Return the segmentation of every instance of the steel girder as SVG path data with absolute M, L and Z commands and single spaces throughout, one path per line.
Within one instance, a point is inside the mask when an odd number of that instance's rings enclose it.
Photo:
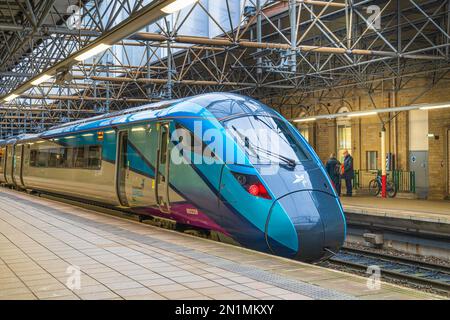
M 225 0 L 224 18 L 220 19 L 212 14 L 209 5 L 215 0 L 201 1 L 184 11 L 158 21 L 153 29 L 140 32 L 124 39 L 89 63 L 78 64 L 63 72 L 57 81 L 48 82 L 30 89 L 13 102 L 13 109 L 3 110 L 5 121 L 0 121 L 3 137 L 12 133 L 11 121 L 26 131 L 40 130 L 51 124 L 167 98 L 176 98 L 211 91 L 232 91 L 279 103 L 301 105 L 301 100 L 314 95 L 320 96 L 339 91 L 345 93 L 351 88 L 373 89 L 373 85 L 383 79 L 395 79 L 399 86 L 413 75 L 436 73 L 450 67 L 448 63 L 450 32 L 449 1 L 410 0 L 383 0 L 283 1 L 243 0 L 239 9 L 232 7 L 232 0 Z M 143 1 L 126 0 L 78 2 L 83 22 L 83 30 L 68 29 L 66 23 L 68 16 L 56 10 L 59 1 L 40 1 L 39 9 L 31 15 L 27 7 L 36 5 L 31 1 L 5 1 L 15 15 L 0 20 L 0 41 L 4 44 L 0 49 L 0 95 L 10 93 L 22 83 L 68 57 L 72 52 L 86 46 L 113 28 L 117 19 L 133 15 L 144 6 Z M 222 32 L 215 38 L 181 33 L 187 25 L 194 22 L 199 14 L 205 15 L 209 24 Z M 28 108 L 41 109 L 40 113 L 23 113 Z M 238 19 L 232 19 L 237 9 L 239 13 Z M 19 15 L 22 23 L 16 23 Z M 36 124 L 36 128 L 30 127 L 30 123 Z

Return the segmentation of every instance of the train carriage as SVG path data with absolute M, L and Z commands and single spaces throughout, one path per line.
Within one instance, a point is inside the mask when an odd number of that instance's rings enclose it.
M 345 221 L 341 205 L 320 161 L 312 149 L 291 124 L 273 110 L 250 98 L 232 94 L 218 93 L 159 103 L 62 125 L 37 135 L 23 135 L 0 143 L 0 182 L 21 188 L 54 193 L 120 207 L 138 214 L 162 217 L 184 224 L 216 231 L 230 237 L 242 246 L 304 261 L 315 261 L 329 256 L 341 246 L 345 237 Z M 277 143 L 281 144 L 279 152 L 262 146 L 261 140 L 274 139 L 268 133 L 278 136 Z M 211 130 L 219 134 L 223 144 L 215 144 L 207 137 Z

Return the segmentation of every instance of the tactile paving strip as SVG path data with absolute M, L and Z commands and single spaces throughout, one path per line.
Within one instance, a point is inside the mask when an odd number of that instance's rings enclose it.
M 0 197 L 8 199 L 14 198 L 14 200 L 25 205 L 29 205 L 46 213 L 51 214 L 57 218 L 64 218 L 105 231 L 148 245 L 161 249 L 179 253 L 179 254 L 202 262 L 209 265 L 216 267 L 268 284 L 315 299 L 340 300 L 353 300 L 357 298 L 334 290 L 324 288 L 297 280 L 287 278 L 274 273 L 259 269 L 253 266 L 248 266 L 241 264 L 209 254 L 191 249 L 183 246 L 160 240 L 148 235 L 144 235 L 112 225 L 108 225 L 79 216 L 60 210 L 50 207 L 9 194 L 7 197 L 0 195 Z

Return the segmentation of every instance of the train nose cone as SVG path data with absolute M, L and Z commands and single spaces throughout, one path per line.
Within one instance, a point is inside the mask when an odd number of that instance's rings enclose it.
M 326 193 L 318 191 L 299 191 L 287 195 L 277 200 L 272 208 L 267 222 L 266 233 L 267 244 L 273 252 L 275 254 L 284 256 L 307 262 L 311 262 L 319 260 L 329 255 L 329 250 L 336 253 L 342 245 L 345 237 L 345 222 L 342 210 L 336 198 Z

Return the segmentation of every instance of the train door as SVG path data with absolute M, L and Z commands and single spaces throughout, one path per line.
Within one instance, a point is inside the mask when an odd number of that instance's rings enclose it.
M 14 151 L 14 146 L 13 144 L 9 144 L 7 147 L 6 153 L 5 164 L 5 177 L 6 183 L 11 184 L 15 183 L 14 182 L 12 178 L 13 159 Z
M 447 134 L 447 186 L 447 196 L 450 200 L 450 129 L 448 129 Z
M 169 196 L 170 186 L 169 182 L 170 164 L 170 122 L 161 122 L 157 124 L 158 140 L 158 144 L 156 152 L 155 184 L 155 196 L 156 202 L 161 212 L 170 213 L 170 201 Z
M 4 175 L 5 173 L 5 161 L 6 153 L 5 155 L 6 149 L 5 147 L 1 147 L 0 150 L 0 182 L 6 182 L 5 179 Z
M 3 178 L 5 183 L 8 183 L 7 175 L 7 171 L 8 153 L 8 146 L 5 146 L 4 153 L 3 170 Z
M 128 177 L 130 168 L 129 169 L 128 150 L 128 130 L 118 132 L 117 146 L 116 165 L 116 190 L 120 205 L 125 207 L 129 207 L 126 190 Z
M 15 145 L 14 147 L 14 151 L 13 172 L 13 178 L 15 185 L 19 186 L 23 188 L 25 187 L 22 178 L 23 163 L 24 149 L 24 145 L 20 144 L 22 145 Z

